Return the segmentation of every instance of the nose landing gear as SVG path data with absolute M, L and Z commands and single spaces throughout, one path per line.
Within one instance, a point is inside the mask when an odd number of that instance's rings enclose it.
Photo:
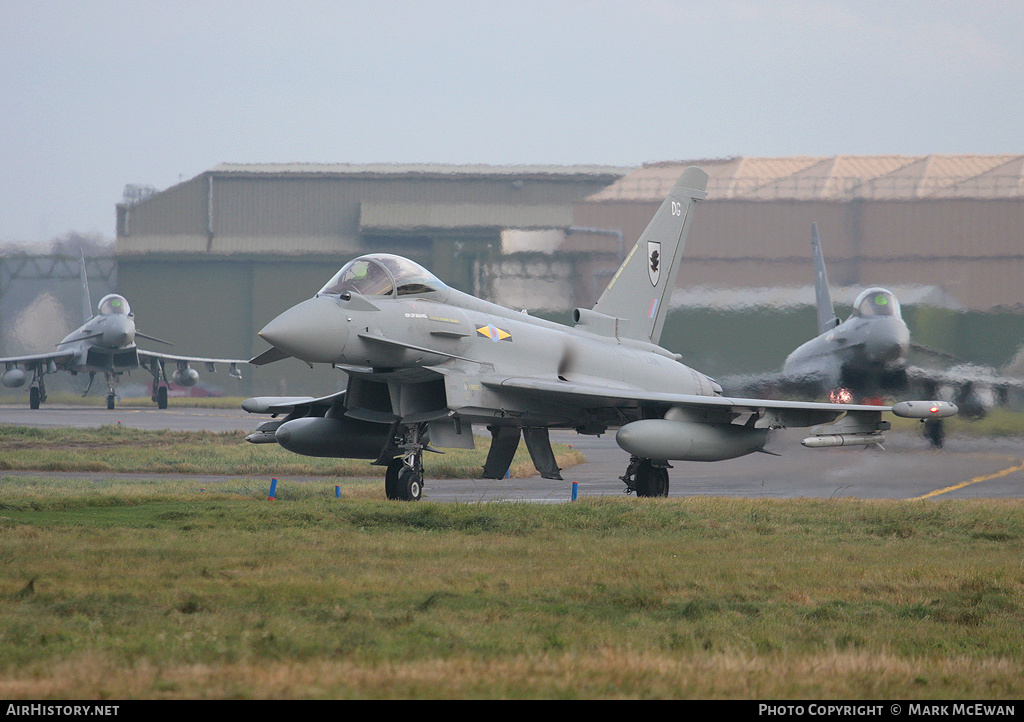
M 426 445 L 425 425 L 414 425 L 406 428 L 400 438 L 401 442 L 397 446 L 405 453 L 396 457 L 388 464 L 385 480 L 385 491 L 387 499 L 406 501 L 418 501 L 422 498 L 423 484 L 423 476 L 422 455 Z
M 388 465 L 385 480 L 385 487 L 386 497 L 391 500 L 412 501 L 421 500 L 423 487 L 423 476 L 421 458 L 421 454 L 417 453 L 410 457 L 396 458 Z

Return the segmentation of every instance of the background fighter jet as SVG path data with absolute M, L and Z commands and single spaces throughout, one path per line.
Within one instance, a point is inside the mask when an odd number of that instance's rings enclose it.
M 198 372 L 189 365 L 193 363 L 205 363 L 209 371 L 213 371 L 217 363 L 230 364 L 229 376 L 241 378 L 238 365 L 248 361 L 241 359 L 221 359 L 170 355 L 138 349 L 134 340 L 139 337 L 162 343 L 169 343 L 137 331 L 129 304 L 123 296 L 109 293 L 100 300 L 96 315 L 90 314 L 91 302 L 83 253 L 80 268 L 84 324 L 57 343 L 57 350 L 38 354 L 0 358 L 6 369 L 0 380 L 6 387 L 20 387 L 24 384 L 30 371 L 30 408 L 37 409 L 46 399 L 45 375 L 61 370 L 75 374 L 88 372 L 90 379 L 87 394 L 97 373 L 103 373 L 108 386 L 107 407 L 113 410 L 115 402 L 114 384 L 122 373 L 140 367 L 145 369 L 153 376 L 152 397 L 161 409 L 166 408 L 168 395 L 166 365 L 172 362 L 176 367 L 170 379 L 182 386 L 193 386 L 198 380 Z
M 902 317 L 898 300 L 890 291 L 880 288 L 865 289 L 855 300 L 852 315 L 842 324 L 835 313 L 816 224 L 812 224 L 812 243 L 815 277 L 815 293 L 819 335 L 798 347 L 786 358 L 781 373 L 758 375 L 722 380 L 726 390 L 739 393 L 766 393 L 779 392 L 816 398 L 826 397 L 835 402 L 864 402 L 878 399 L 889 393 L 906 391 L 907 385 L 907 354 L 910 344 L 910 332 Z
M 763 450 L 770 428 L 822 425 L 803 441 L 807 446 L 868 445 L 882 442 L 883 410 L 918 419 L 952 415 L 957 408 L 940 402 L 905 402 L 891 408 L 725 397 L 715 380 L 682 364 L 679 357 L 658 345 L 696 202 L 705 197 L 707 173 L 693 166 L 684 172 L 594 307 L 574 311 L 574 328 L 513 311 L 454 290 L 410 260 L 387 254 L 367 254 L 348 263 L 312 298 L 273 318 L 258 334 L 274 347 L 251 361 L 260 365 L 291 356 L 310 363 L 330 364 L 349 373 L 346 391 L 320 398 L 252 398 L 242 404 L 247 411 L 274 415 L 247 438 L 253 442 L 275 442 L 294 452 L 316 456 L 362 458 L 387 467 L 385 490 L 390 499 L 416 500 L 423 491 L 423 451 L 474 446 L 473 425 L 487 427 L 492 439 L 482 478 L 502 479 L 522 437 L 542 477 L 561 479 L 548 438 L 549 428 L 562 428 L 596 436 L 616 427 L 616 443 L 632 456 L 621 480 L 640 496 L 667 496 L 671 460 L 716 461 Z
M 812 246 L 815 277 L 815 293 L 819 335 L 798 347 L 786 358 L 781 372 L 723 379 L 725 392 L 746 395 L 781 393 L 811 398 L 828 398 L 834 402 L 880 403 L 887 397 L 921 394 L 953 401 L 963 413 L 976 417 L 982 416 L 1011 388 L 1024 389 L 1024 380 L 998 376 L 993 370 L 979 366 L 963 364 L 946 369 L 928 368 L 908 364 L 908 352 L 913 349 L 951 359 L 949 354 L 911 343 L 909 330 L 902 317 L 899 301 L 891 291 L 877 287 L 865 289 L 856 297 L 851 316 L 841 324 L 835 313 L 816 223 L 812 225 Z M 935 446 L 942 445 L 941 421 L 932 419 L 926 426 L 926 434 Z

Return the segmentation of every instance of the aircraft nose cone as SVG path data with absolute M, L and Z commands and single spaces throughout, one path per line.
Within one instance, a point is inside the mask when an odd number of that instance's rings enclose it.
M 348 322 L 345 312 L 332 300 L 320 297 L 307 300 L 287 310 L 268 323 L 258 334 L 272 345 L 294 357 L 312 363 L 323 363 L 344 362 L 343 354 L 348 334 Z
M 109 323 L 103 328 L 102 337 L 102 344 L 109 348 L 122 348 L 128 346 L 134 342 L 135 332 L 134 325 L 126 323 Z
M 875 362 L 890 362 L 898 360 L 906 355 L 909 349 L 909 330 L 901 320 L 895 319 L 889 323 L 877 325 L 866 341 L 866 351 Z

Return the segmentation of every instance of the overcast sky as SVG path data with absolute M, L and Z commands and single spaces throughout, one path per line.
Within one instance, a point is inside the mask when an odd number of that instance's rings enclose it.
M 0 242 L 43 242 L 72 231 L 114 237 L 115 206 L 128 183 L 164 189 L 223 162 L 430 163 L 639 165 L 645 162 L 750 155 L 1024 153 L 1024 1 L 739 0 L 430 0 L 239 1 L 0 0 Z

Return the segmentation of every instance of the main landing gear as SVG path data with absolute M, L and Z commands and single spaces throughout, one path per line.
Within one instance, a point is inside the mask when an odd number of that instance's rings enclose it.
M 166 409 L 168 406 L 168 391 L 166 375 L 163 367 L 155 358 L 150 365 L 143 365 L 151 374 L 153 378 L 151 399 L 156 403 L 159 409 Z
M 619 478 L 626 484 L 626 494 L 634 492 L 640 497 L 667 497 L 669 492 L 669 478 L 668 469 L 672 468 L 666 462 L 640 458 L 632 456 L 625 474 Z
M 928 441 L 932 448 L 939 449 L 943 447 L 945 435 L 943 421 L 942 419 L 923 419 L 924 431 L 924 436 Z
M 30 387 L 30 408 L 34 410 L 40 408 L 41 403 L 46 400 L 45 385 L 40 377 L 38 385 L 34 385 Z
M 38 367 L 34 369 L 32 381 L 29 388 L 30 404 L 30 409 L 36 410 L 40 408 L 41 403 L 45 402 L 47 397 L 44 379 L 45 372 Z
M 156 402 L 159 409 L 166 409 L 168 406 L 168 387 L 165 385 L 160 385 L 158 379 L 154 376 L 152 394 L 151 399 Z

